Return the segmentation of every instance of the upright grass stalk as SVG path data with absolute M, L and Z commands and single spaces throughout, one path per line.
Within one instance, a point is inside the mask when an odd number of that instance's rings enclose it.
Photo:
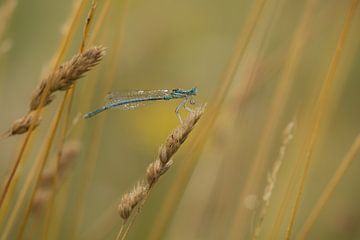
M 44 145 L 43 152 L 40 153 L 36 160 L 36 162 L 26 180 L 25 184 L 22 189 L 20 195 L 21 199 L 20 197 L 15 204 L 14 210 L 11 214 L 9 220 L 6 225 L 5 229 L 1 236 L 1 240 L 6 240 L 12 228 L 20 208 L 23 204 L 24 198 L 28 189 L 29 185 L 32 182 L 32 178 L 36 178 L 35 183 L 35 190 L 40 180 L 40 174 L 45 165 L 45 160 L 50 151 L 50 145 L 53 138 L 54 138 L 57 126 L 60 120 L 60 111 L 64 106 L 66 102 L 62 101 L 61 105 L 55 117 L 52 122 L 48 135 L 46 143 Z M 16 239 L 21 239 L 25 228 L 28 217 L 30 213 L 31 206 L 31 202 L 30 200 L 25 209 L 25 216 L 20 221 L 20 225 L 18 234 Z M 35 192 L 34 190 L 30 195 L 32 200 Z
M 94 27 L 89 37 L 89 43 L 92 44 L 94 43 L 95 39 L 99 37 L 100 30 L 101 30 L 105 20 L 105 18 L 108 14 L 112 1 L 113 0 L 106 0 L 105 4 L 101 10 L 97 19 L 94 24 Z M 86 88 L 81 88 L 87 91 L 81 91 L 80 95 L 84 97 L 79 106 L 80 109 L 86 109 L 89 104 L 91 98 L 92 99 L 94 92 L 96 88 L 92 83 L 95 81 L 89 81 L 90 87 L 88 84 Z M 63 219 L 62 218 L 64 211 L 62 210 L 66 204 L 66 200 L 68 200 L 67 196 L 70 192 L 69 187 L 72 185 L 67 184 L 64 188 L 62 199 L 63 199 L 62 206 L 56 208 L 56 212 L 59 214 L 54 218 L 58 221 L 51 225 L 59 225 L 59 219 Z M 81 139 L 83 134 L 84 124 L 81 124 L 77 129 L 75 136 L 76 138 Z M 99 78 L 99 72 L 97 71 L 95 76 L 93 76 L 94 80 Z M 57 232 L 54 232 L 59 229 L 55 229 L 51 236 L 57 236 Z M 74 231 L 75 227 L 69 231 Z M 70 236 L 74 235 L 74 233 L 70 233 Z M 84 165 L 88 167 L 88 164 Z M 74 215 L 77 216 L 76 212 Z M 110 59 L 111 57 L 113 55 L 110 55 Z M 81 193 L 80 196 L 81 199 Z
M 74 85 L 68 90 L 66 91 L 70 93 L 63 96 L 63 100 L 68 103 L 67 109 L 64 116 L 64 125 L 62 131 L 60 135 L 60 142 L 58 148 L 58 152 L 57 157 L 55 163 L 55 176 L 53 179 L 52 189 L 50 194 L 50 198 L 47 210 L 45 216 L 45 223 L 44 230 L 43 239 L 48 239 L 49 228 L 52 219 L 53 207 L 55 195 L 55 191 L 57 187 L 58 183 L 58 176 L 57 174 L 59 170 L 60 162 L 62 155 L 62 151 L 64 147 L 65 139 L 68 131 L 69 121 L 72 106 L 73 96 L 76 86 L 75 82 Z M 90 28 L 91 23 L 95 14 L 96 6 L 98 1 L 92 0 L 92 4 L 87 16 L 85 26 L 84 26 L 82 39 L 79 50 L 80 54 L 84 52 L 86 45 Z
M 270 203 L 271 196 L 277 180 L 277 176 L 283 162 L 284 161 L 287 148 L 294 136 L 294 130 L 296 127 L 295 119 L 293 119 L 286 127 L 283 132 L 283 140 L 276 160 L 273 165 L 272 170 L 268 175 L 267 180 L 267 184 L 264 190 L 262 198 L 263 201 L 259 216 L 256 224 L 254 234 L 253 232 L 252 239 L 254 240 L 259 238 L 262 228 L 263 222 L 267 213 L 268 208 Z
M 328 183 L 325 187 L 320 197 L 308 216 L 297 238 L 298 239 L 307 239 L 309 233 L 314 224 L 318 218 L 322 210 L 331 197 L 337 186 L 351 164 L 356 157 L 359 153 L 360 149 L 360 135 L 358 135 L 352 145 L 350 149 L 345 156 L 336 170 L 336 171 Z
M 156 221 L 154 221 L 154 225 L 148 239 L 152 240 L 159 239 L 163 233 L 166 225 L 168 223 L 173 211 L 181 196 L 192 173 L 207 139 L 211 132 L 211 130 L 217 118 L 227 93 L 234 79 L 238 67 L 244 55 L 245 50 L 248 45 L 259 20 L 262 11 L 267 0 L 257 0 L 253 5 L 251 12 L 244 26 L 244 30 L 240 34 L 232 57 L 231 58 L 223 77 L 219 82 L 216 89 L 216 93 L 209 105 L 209 112 L 203 128 L 202 127 L 199 134 L 195 139 L 189 154 L 189 156 L 179 170 L 177 175 L 168 194 L 163 203 Z
M 345 20 L 343 28 L 338 40 L 334 55 L 331 61 L 327 74 L 325 78 L 322 86 L 315 106 L 314 113 L 313 117 L 311 122 L 310 133 L 304 152 L 304 168 L 300 178 L 300 183 L 296 196 L 294 207 L 293 207 L 285 238 L 287 239 L 291 239 L 293 228 L 298 211 L 300 207 L 302 195 L 305 187 L 305 181 L 308 175 L 310 168 L 311 161 L 314 148 L 317 141 L 318 133 L 320 128 L 320 124 L 326 111 L 329 96 L 332 85 L 335 78 L 335 74 L 342 55 L 346 40 L 351 27 L 352 22 L 360 0 L 352 0 L 349 9 L 348 13 Z
M 242 223 L 249 217 L 244 207 L 243 200 L 249 195 L 256 195 L 258 190 L 259 183 L 263 176 L 266 165 L 266 160 L 272 145 L 272 141 L 276 132 L 282 114 L 287 102 L 286 99 L 287 99 L 295 78 L 295 74 L 305 42 L 307 38 L 307 33 L 309 29 L 309 25 L 313 15 L 314 6 L 315 0 L 307 0 L 305 8 L 305 12 L 296 31 L 294 32 L 287 56 L 287 60 L 281 75 L 267 114 L 265 124 L 260 137 L 258 149 L 254 159 L 252 162 L 244 188 L 240 194 L 239 201 L 232 224 L 233 224 L 230 233 L 231 238 L 237 238 L 241 235 Z
M 5 198 L 10 188 L 11 183 L 14 178 L 18 168 L 23 158 L 27 145 L 31 142 L 32 132 L 38 124 L 38 120 L 41 114 L 41 109 L 43 108 L 39 108 L 34 111 L 34 114 L 25 116 L 31 116 L 30 120 L 31 124 L 28 123 L 29 119 L 25 118 L 23 119 L 25 124 L 27 126 L 27 133 L 22 143 L 14 164 L 11 170 L 8 178 L 6 181 L 5 186 L 1 194 L 0 201 L 0 210 Z M 86 0 L 81 0 L 76 7 L 69 19 L 69 22 L 66 34 L 65 34 L 58 51 L 55 56 L 52 66 L 52 72 L 55 72 L 61 61 L 69 45 L 71 40 L 82 11 L 86 3 Z M 45 103 L 47 93 L 49 90 L 50 84 L 47 84 L 40 98 L 39 102 L 39 106 L 43 106 Z M 4 216 L 0 216 L 1 218 Z
M 106 118 L 106 114 L 105 116 L 95 119 L 96 123 L 95 124 L 94 131 L 92 139 L 90 143 L 90 150 L 87 154 L 85 158 L 87 163 L 83 169 L 83 176 L 81 179 L 80 187 L 81 186 L 77 200 L 74 215 L 74 220 L 70 233 L 71 238 L 77 238 L 79 233 L 79 229 L 82 219 L 85 199 L 89 184 L 90 184 L 98 156 L 99 147 Z M 127 0 L 122 2 L 122 13 L 119 14 L 120 22 L 119 20 L 120 25 L 117 29 L 117 31 L 113 40 L 112 50 L 112 54 L 109 59 L 108 69 L 104 78 L 105 82 L 103 89 L 104 89 L 104 93 L 110 89 L 112 85 L 115 78 L 115 74 L 117 69 L 117 63 L 120 55 L 122 44 L 122 40 L 125 23 L 126 18 L 128 1 Z M 111 4 L 110 0 L 109 2 L 104 8 L 104 13 L 106 13 Z
M 100 30 L 103 29 L 104 21 L 105 21 L 105 17 L 108 16 L 110 8 L 112 4 L 112 0 L 106 0 L 103 7 L 98 15 L 99 15 L 96 21 L 94 22 L 94 26 L 92 31 L 89 37 L 89 42 L 90 44 L 94 44 L 95 40 L 100 37 L 99 36 Z M 79 109 L 89 109 L 91 100 L 93 97 L 96 89 L 95 85 L 95 81 L 89 81 L 89 86 L 80 89 L 80 95 L 85 97 L 82 99 L 84 100 L 79 103 Z M 75 136 L 76 137 L 80 139 L 82 138 L 83 133 L 85 124 L 81 124 L 77 129 Z M 92 77 L 95 79 L 99 78 L 99 74 L 98 72 L 97 76 Z M 112 58 L 112 55 L 109 55 L 110 59 Z M 111 53 L 113 52 L 112 50 Z
M 19 232 L 16 239 L 22 239 L 26 226 L 28 220 L 30 215 L 31 209 L 33 204 L 33 200 L 37 189 L 38 189 L 40 182 L 43 170 L 46 164 L 50 151 L 53 140 L 55 137 L 56 131 L 61 118 L 61 115 L 66 103 L 66 97 L 64 97 L 52 122 L 50 129 L 49 134 L 46 138 L 46 142 L 43 149 L 44 152 L 39 156 L 40 161 L 39 159 L 40 165 L 39 170 L 35 180 L 35 186 L 30 194 L 30 199 L 29 203 L 25 208 L 25 216 L 21 219 L 20 224 Z M 69 94 L 70 93 L 66 91 L 65 96 Z

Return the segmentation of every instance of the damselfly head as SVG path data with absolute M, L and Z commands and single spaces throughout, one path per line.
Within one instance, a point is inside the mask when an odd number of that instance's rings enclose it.
M 198 90 L 196 89 L 198 88 L 194 87 L 192 88 L 191 88 L 189 92 L 191 96 L 192 95 L 197 95 Z

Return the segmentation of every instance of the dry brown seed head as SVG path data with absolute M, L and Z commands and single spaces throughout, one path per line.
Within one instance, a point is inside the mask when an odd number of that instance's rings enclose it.
M 134 188 L 132 191 L 123 195 L 119 205 L 118 206 L 118 211 L 120 216 L 125 220 L 129 218 L 134 208 L 143 200 L 146 195 L 148 187 L 143 182 L 139 182 Z
M 27 132 L 30 127 L 35 119 L 35 111 L 31 111 L 26 115 L 19 119 L 14 121 L 9 131 L 9 135 L 23 134 L 23 133 Z M 40 119 L 36 119 L 38 120 L 34 123 L 35 127 L 36 127 L 39 125 L 40 121 Z
M 53 99 L 52 93 L 56 91 L 62 91 L 67 90 L 73 85 L 76 80 L 80 78 L 93 67 L 99 63 L 105 54 L 105 48 L 101 47 L 92 47 L 86 50 L 82 53 L 78 54 L 68 61 L 59 66 L 56 70 L 43 80 L 34 92 L 31 99 L 30 104 L 30 109 L 33 110 L 39 108 L 40 104 L 41 96 L 46 93 L 45 99 L 44 106 L 50 103 Z M 47 93 L 43 92 L 47 89 Z

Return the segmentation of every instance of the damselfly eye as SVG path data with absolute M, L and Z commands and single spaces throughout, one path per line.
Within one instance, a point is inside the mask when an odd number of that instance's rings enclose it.
M 196 103 L 195 99 L 191 98 L 193 99 L 190 99 L 190 104 L 194 105 Z

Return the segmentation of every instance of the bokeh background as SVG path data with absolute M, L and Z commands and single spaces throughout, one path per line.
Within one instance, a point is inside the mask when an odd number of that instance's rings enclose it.
M 259 239 L 271 239 L 271 232 L 292 175 L 295 181 L 277 239 L 284 239 L 286 228 L 289 221 L 303 165 L 297 166 L 295 162 L 302 158 L 322 83 L 326 77 L 352 1 L 324 0 L 297 1 L 293 0 L 241 1 L 228 0 L 168 1 L 163 0 L 107 1 L 98 1 L 89 44 L 106 46 L 107 55 L 101 63 L 77 82 L 71 113 L 72 124 L 67 140 L 80 142 L 81 150 L 66 174 L 56 194 L 50 239 L 114 239 L 122 223 L 117 211 L 118 199 L 143 177 L 147 165 L 155 159 L 159 147 L 171 131 L 179 122 L 174 112 L 178 101 L 159 103 L 130 111 L 110 110 L 94 118 L 85 120 L 78 116 L 102 105 L 107 91 L 124 91 L 136 89 L 149 89 L 198 88 L 197 105 L 208 103 L 207 111 L 178 153 L 174 157 L 175 164 L 158 182 L 129 232 L 128 239 L 251 239 L 262 207 L 261 195 L 267 183 L 266 178 L 278 156 L 282 141 L 282 131 L 290 121 L 296 123 L 293 140 L 287 147 L 264 221 Z M 75 6 L 73 1 L 18 0 L 8 20 L 3 22 L 5 29 L 0 36 L 0 129 L 5 132 L 14 120 L 26 113 L 32 91 L 49 70 L 50 61 L 56 52 L 65 31 L 65 25 Z M 292 240 L 296 237 L 314 205 L 359 133 L 360 111 L 360 47 L 360 10 L 356 9 L 337 68 L 319 129 L 300 209 L 295 222 Z M 360 226 L 359 157 L 355 157 L 306 239 L 360 239 Z M 37 128 L 19 173 L 19 183 L 13 194 L 15 198 L 44 141 L 51 121 L 64 94 L 58 93 L 55 101 L 44 110 L 41 125 Z M 0 177 L 5 180 L 12 166 L 23 136 L 13 136 L 0 141 Z M 25 234 L 25 239 L 39 239 L 44 225 L 44 209 L 31 215 Z M 71 58 L 78 50 L 87 13 L 91 4 L 89 0 L 83 12 L 65 59 Z M 237 52 L 237 46 L 245 46 L 226 91 L 222 93 L 231 60 Z M 269 147 L 256 171 L 251 170 L 267 131 L 272 131 Z M 281 109 L 271 108 L 282 80 L 290 84 L 278 105 Z M 94 29 L 104 8 L 110 1 L 111 5 L 98 32 L 94 36 Z M 250 174 L 255 174 L 260 182 L 243 195 Z M 199 132 L 207 127 L 216 106 L 216 122 L 208 128 L 206 138 L 199 138 Z M 51 169 L 58 145 L 58 134 L 53 144 L 47 167 Z M 225 97 L 221 105 L 215 105 L 214 101 L 221 93 Z M 164 212 L 169 201 L 174 202 L 166 219 Z M 268 125 L 270 113 L 275 113 L 276 124 Z M 264 5 L 257 17 L 253 16 L 262 1 Z M 238 209 L 246 208 L 243 217 L 238 215 Z M 196 139 L 201 139 L 202 148 L 197 147 Z M 11 0 L 0 0 L 1 7 Z M 285 75 L 292 66 L 292 73 Z M 164 218 L 166 225 L 159 225 Z M 190 164 L 187 160 L 196 156 Z M 249 35 L 249 26 L 254 27 Z

